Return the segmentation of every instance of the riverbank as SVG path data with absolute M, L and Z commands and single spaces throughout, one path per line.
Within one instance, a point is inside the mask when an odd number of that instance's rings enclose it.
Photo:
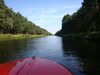
M 0 40 L 4 40 L 13 39 L 22 39 L 33 38 L 42 37 L 46 35 L 36 35 L 24 34 L 19 34 L 15 35 L 11 34 L 0 34 Z
M 100 32 L 93 32 L 89 33 L 77 33 L 73 34 L 61 35 L 61 36 L 66 38 L 69 39 L 75 39 L 73 40 L 78 39 L 82 39 L 95 41 L 100 41 Z

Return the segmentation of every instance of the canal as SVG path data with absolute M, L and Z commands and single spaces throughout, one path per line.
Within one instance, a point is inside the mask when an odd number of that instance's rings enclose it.
M 0 41 L 0 64 L 10 61 L 23 58 L 30 57 L 34 56 L 44 58 L 50 60 L 51 60 L 60 64 L 66 67 L 67 68 L 76 75 L 100 75 L 99 70 L 100 72 L 100 57 L 99 59 L 100 51 L 100 43 L 98 42 L 94 42 L 83 40 L 68 40 L 68 39 L 56 36 L 48 36 L 46 37 L 36 38 L 30 39 L 16 40 L 12 40 Z

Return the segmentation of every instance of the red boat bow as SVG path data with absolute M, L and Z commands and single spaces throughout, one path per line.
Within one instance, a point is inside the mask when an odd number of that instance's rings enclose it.
M 26 58 L 13 61 L 8 62 L 3 64 L 0 64 L 0 75 L 73 75 L 69 70 L 59 64 L 55 63 L 55 62 L 40 58 L 36 57 L 33 58 L 29 57 L 31 58 Z

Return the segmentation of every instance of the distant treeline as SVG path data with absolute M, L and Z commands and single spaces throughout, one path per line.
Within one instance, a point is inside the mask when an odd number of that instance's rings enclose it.
M 5 4 L 4 0 L 0 0 L 0 34 L 9 34 L 7 33 L 16 34 L 29 34 L 44 35 L 48 35 L 52 34 L 50 33 L 46 30 L 42 28 L 40 28 L 40 27 L 35 25 L 35 24 L 30 21 L 28 21 L 28 19 L 20 14 L 19 12 L 15 13 L 12 9 L 12 8 L 7 7 Z
M 56 35 L 69 34 L 77 33 L 92 32 L 96 32 L 100 31 L 100 0 L 84 0 L 83 4 L 82 2 L 82 7 L 80 7 L 80 9 L 76 12 L 71 15 L 68 14 L 63 17 L 62 22 L 62 29 L 57 32 Z

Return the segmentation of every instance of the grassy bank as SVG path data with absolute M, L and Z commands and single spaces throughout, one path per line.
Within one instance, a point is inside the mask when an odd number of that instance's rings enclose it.
M 73 34 L 61 35 L 62 36 L 68 39 L 82 39 L 95 41 L 100 41 L 100 32 L 93 32 L 89 33 L 79 33 Z
M 4 40 L 13 39 L 23 39 L 32 38 L 43 37 L 45 35 L 35 35 L 23 34 L 11 35 L 13 34 L 0 34 L 0 40 Z

